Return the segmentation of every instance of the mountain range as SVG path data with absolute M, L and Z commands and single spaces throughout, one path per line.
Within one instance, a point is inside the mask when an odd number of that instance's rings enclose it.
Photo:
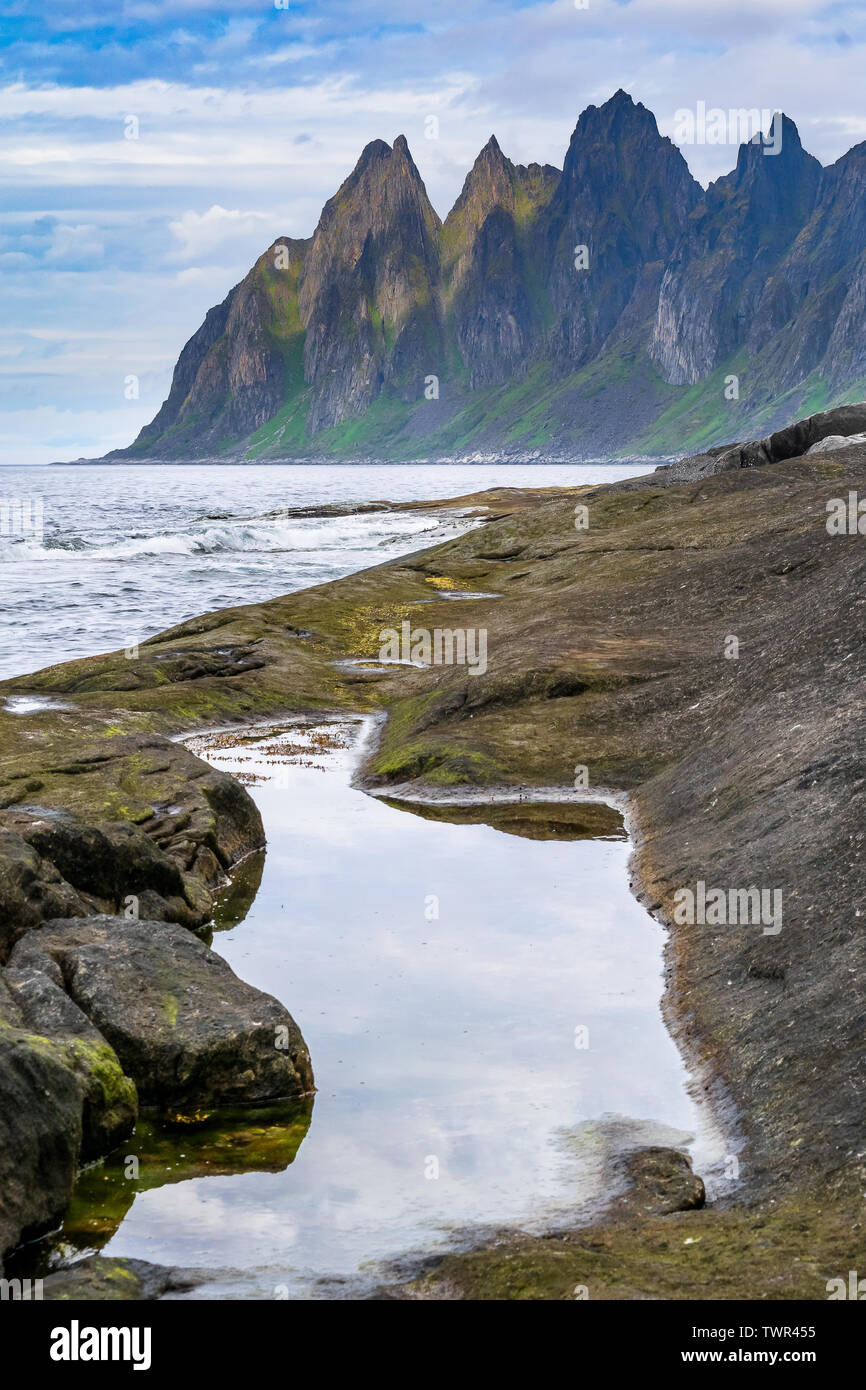
M 759 136 L 740 146 L 734 170 L 703 189 L 649 110 L 622 91 L 581 113 L 561 168 L 513 164 L 493 136 L 478 156 L 444 223 L 433 208 L 404 136 L 368 144 L 308 238 L 278 237 L 205 320 L 179 354 L 168 398 L 131 446 L 107 456 L 115 459 L 438 458 L 494 454 L 526 458 L 666 455 L 778 429 L 796 418 L 866 396 L 866 141 L 826 168 L 803 149 L 795 123 L 778 113 L 771 147 Z

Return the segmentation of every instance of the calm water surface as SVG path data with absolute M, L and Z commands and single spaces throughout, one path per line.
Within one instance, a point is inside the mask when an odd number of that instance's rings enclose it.
M 521 830 L 554 838 L 530 838 L 484 824 L 452 824 L 373 799 L 350 786 L 363 722 L 334 724 L 341 749 L 273 754 L 274 736 L 233 752 L 193 743 L 213 764 L 243 774 L 261 808 L 269 841 L 264 865 L 251 861 L 222 908 L 222 922 L 233 922 L 262 877 L 244 920 L 215 935 L 214 944 L 243 979 L 277 996 L 293 1013 L 310 1048 L 318 1089 L 313 1106 L 286 1113 L 248 1112 L 232 1121 L 169 1129 L 145 1123 L 115 1158 L 85 1174 L 62 1236 L 67 1255 L 101 1247 L 106 1253 L 215 1269 L 205 1297 L 333 1296 L 380 1277 L 379 1261 L 443 1247 L 481 1225 L 542 1229 L 600 1198 L 611 1181 L 606 1162 L 625 1147 L 649 1141 L 690 1145 L 699 1172 L 718 1155 L 720 1141 L 687 1090 L 687 1075 L 660 1015 L 662 931 L 629 892 L 626 869 L 629 846 L 613 812 L 602 839 L 575 838 L 577 807 L 535 808 Z M 126 1154 L 142 1155 L 139 1179 L 124 1176 Z M 289 732 L 283 742 L 303 747 L 308 736 Z

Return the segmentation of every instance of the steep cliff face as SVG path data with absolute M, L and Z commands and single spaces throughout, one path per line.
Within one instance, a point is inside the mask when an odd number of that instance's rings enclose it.
M 676 248 L 661 285 L 651 353 L 668 383 L 694 383 L 714 370 L 737 346 L 745 345 L 756 352 L 787 319 L 793 306 L 779 279 L 770 284 L 784 256 L 811 217 L 823 176 L 820 164 L 803 150 L 795 124 L 786 118 L 775 117 L 782 122 L 781 146 L 777 154 L 759 140 L 741 146 L 735 171 L 713 183 L 689 220 L 688 230 Z
M 233 301 L 239 287 L 235 286 L 220 305 L 209 310 L 202 325 L 183 348 L 175 368 L 169 395 L 160 410 L 151 422 L 143 428 L 138 437 L 137 443 L 159 439 L 175 426 L 191 392 L 195 387 L 198 375 L 205 361 L 213 348 L 223 337 Z
M 261 256 L 245 279 L 232 289 L 222 304 L 208 313 L 204 323 L 183 349 L 174 373 L 170 394 L 155 419 L 141 431 L 135 446 L 138 453 L 155 441 L 168 456 L 180 456 L 185 451 L 218 451 L 224 441 L 233 441 L 250 435 L 278 412 L 287 393 L 304 385 L 299 353 L 303 342 L 303 330 L 298 311 L 298 281 L 310 241 L 281 238 Z
M 560 180 L 559 171 L 548 165 L 517 166 L 505 157 L 493 135 L 478 157 L 443 227 L 442 258 L 443 289 L 451 326 L 471 389 L 504 381 L 525 364 L 542 331 L 546 315 L 539 289 L 542 279 L 532 235 Z
M 740 147 L 734 171 L 702 190 L 649 111 L 622 91 L 580 116 L 562 167 L 513 164 L 492 136 L 478 157 L 443 225 L 433 209 L 404 137 L 370 143 L 306 240 L 278 239 L 204 322 L 180 354 L 167 402 L 122 457 L 424 457 L 473 451 L 527 453 L 666 452 L 707 446 L 747 432 L 761 433 L 866 389 L 866 143 L 825 169 L 804 150 L 794 123 L 778 115 L 773 155 L 759 140 Z M 733 369 L 740 394 L 723 398 L 721 381 Z
M 756 329 L 750 336 L 749 345 L 756 349 L 766 343 L 771 331 L 786 330 L 783 340 L 773 346 L 774 369 L 781 384 L 787 385 L 806 373 L 820 369 L 828 382 L 837 389 L 866 372 L 866 343 L 864 307 L 864 249 L 866 245 L 866 142 L 855 147 L 833 165 L 822 171 L 820 194 L 806 223 L 765 287 L 756 309 Z
M 353 173 L 325 206 L 304 265 L 299 294 L 299 309 L 306 332 L 304 351 L 304 379 L 313 388 L 308 427 L 312 433 L 362 412 L 383 389 L 392 388 L 405 400 L 415 400 L 422 393 L 424 376 L 435 371 L 442 353 L 442 324 L 438 299 L 440 220 L 432 207 L 403 135 L 392 146 L 377 140 L 366 147 Z
M 251 435 L 300 395 L 310 435 L 362 413 L 381 391 L 391 389 L 410 401 L 422 394 L 424 375 L 437 369 L 442 355 L 442 325 L 438 291 L 440 224 L 402 135 L 391 148 L 381 140 L 367 145 L 351 175 L 325 207 L 312 239 L 279 238 L 219 307 L 213 310 L 181 353 L 168 399 L 157 416 L 139 435 L 136 447 L 158 440 L 174 454 L 192 446 L 211 450 Z
M 575 367 L 600 351 L 628 309 L 631 323 L 652 312 L 663 270 L 702 192 L 676 146 L 659 134 L 654 116 L 621 90 L 602 107 L 590 106 L 578 120 L 539 246 L 547 262 L 549 295 L 556 316 L 550 339 L 553 353 Z

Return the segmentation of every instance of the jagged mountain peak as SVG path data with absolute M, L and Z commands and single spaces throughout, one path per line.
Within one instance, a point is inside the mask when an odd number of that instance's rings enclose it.
M 495 135 L 491 135 L 480 151 L 466 177 L 460 194 L 448 218 L 453 218 L 473 197 L 482 200 L 484 213 L 489 212 L 493 206 L 503 204 L 513 211 L 516 202 L 528 197 L 534 206 L 541 207 L 547 203 L 562 172 L 553 166 L 534 163 L 527 166 L 516 164 L 504 154 Z
M 648 108 L 644 107 L 642 103 L 637 102 L 624 88 L 620 88 L 601 104 L 590 103 L 581 113 L 579 119 L 591 121 L 597 113 L 604 113 L 607 118 L 619 112 L 629 114 L 639 112 L 648 112 Z
M 492 170 L 508 170 L 510 174 L 517 166 L 504 153 L 495 135 L 491 135 L 479 152 L 464 181 L 464 186 L 486 175 Z
M 782 113 L 776 113 L 769 133 L 757 133 L 751 140 L 740 145 L 735 170 L 710 184 L 705 198 L 708 216 L 759 222 L 765 232 L 770 226 L 777 229 L 776 235 L 792 237 L 803 226 L 810 215 L 822 181 L 823 171 L 819 161 L 804 149 L 795 123 Z
M 312 237 L 304 238 L 299 238 L 288 235 L 281 235 L 276 237 L 255 264 L 253 271 L 258 266 L 276 264 L 277 260 L 301 261 L 312 244 Z
M 842 166 L 866 165 L 866 140 L 865 140 L 853 146 L 844 154 L 830 167 L 836 169 Z
M 803 149 L 795 123 L 782 113 L 776 113 L 770 129 L 739 145 L 735 169 L 710 184 L 667 270 L 661 287 L 651 352 L 667 380 L 680 384 L 696 381 L 710 373 L 744 341 L 757 352 L 796 311 L 797 295 L 785 262 L 812 217 L 825 178 L 820 162 Z M 800 277 L 808 291 L 808 277 Z
M 774 116 L 768 131 L 755 133 L 750 140 L 740 144 L 735 169 L 723 178 L 736 182 L 741 182 L 750 175 L 759 174 L 768 178 L 779 177 L 781 170 L 787 174 L 794 166 L 801 164 L 819 166 L 819 162 L 804 150 L 795 121 L 778 111 Z
M 362 174 L 372 163 L 390 158 L 392 151 L 391 147 L 383 140 L 378 138 L 370 141 L 363 149 L 349 178 Z
M 354 168 L 335 194 L 324 206 L 313 240 L 302 297 L 302 308 L 307 307 L 335 261 L 355 263 L 360 255 L 367 236 L 380 240 L 394 234 L 397 227 L 414 228 L 413 235 L 432 240 L 438 237 L 440 221 L 428 198 L 422 178 L 412 158 L 405 135 L 399 135 L 391 147 L 384 140 L 374 140 L 366 145 Z
M 405 135 L 398 135 L 392 147 L 382 140 L 368 144 L 353 171 L 323 210 L 298 286 L 298 312 L 304 328 L 303 371 L 305 382 L 312 388 L 308 419 L 311 429 L 320 431 L 364 410 L 383 387 L 405 392 L 407 375 L 421 342 L 437 343 L 439 335 L 437 300 L 441 225 L 410 152 Z
M 630 332 L 654 312 L 662 271 L 702 194 L 679 148 L 659 133 L 654 114 L 621 90 L 601 107 L 590 106 L 580 115 L 550 207 L 545 247 L 551 298 L 557 318 L 552 339 L 556 356 L 563 363 L 584 363 L 614 340 L 615 331 Z M 582 248 L 590 274 L 575 274 L 575 253 Z
M 363 149 L 353 169 L 343 183 L 335 196 L 327 202 L 322 215 L 336 207 L 345 206 L 345 200 L 359 188 L 363 187 L 366 195 L 374 184 L 393 176 L 394 181 L 399 180 L 405 183 L 405 176 L 408 171 L 412 183 L 423 189 L 423 181 L 411 154 L 406 136 L 402 134 L 396 137 L 392 146 L 382 139 L 371 140 Z
M 312 238 L 279 237 L 204 322 L 180 354 L 167 401 L 130 451 L 134 457 L 194 457 L 234 447 L 272 458 L 359 447 L 390 458 L 405 450 L 560 444 L 617 448 L 664 416 L 678 386 L 707 381 L 724 363 L 739 374 L 762 411 L 773 394 L 791 391 L 821 370 L 834 389 L 866 368 L 866 141 L 825 170 L 803 148 L 795 122 L 779 114 L 780 150 L 763 140 L 743 145 L 730 173 L 701 190 L 676 144 L 661 135 L 652 111 L 623 89 L 580 114 L 560 172 L 550 165 L 513 163 L 492 134 L 477 155 L 443 226 L 431 205 L 405 135 L 370 141 L 322 213 Z
M 548 167 L 515 165 L 502 151 L 494 134 L 490 137 L 468 173 L 462 189 L 442 228 L 442 262 L 443 291 L 459 353 L 467 366 L 471 389 L 504 381 L 526 357 L 536 327 L 540 308 L 532 303 L 526 287 L 533 252 L 532 243 L 559 179 L 559 172 Z
M 655 189 L 659 184 L 666 185 L 669 194 L 693 207 L 702 195 L 701 187 L 692 176 L 681 151 L 669 138 L 660 134 L 655 115 L 621 89 L 601 106 L 589 106 L 581 113 L 570 141 L 556 198 L 561 205 L 579 196 L 609 200 L 615 182 L 623 189 Z
M 653 134 L 660 138 L 655 117 L 651 111 L 640 102 L 636 102 L 624 89 L 620 89 L 601 105 L 588 105 L 580 115 L 572 139 L 595 137 L 614 134 L 621 136 L 629 131 Z
M 559 170 L 536 164 L 529 166 L 516 165 L 503 153 L 495 135 L 491 135 L 466 177 L 461 192 L 446 219 L 443 229 L 443 269 L 449 289 L 453 291 L 473 264 L 484 264 L 487 274 L 492 268 L 488 253 L 494 243 L 499 247 L 497 261 L 511 260 L 516 253 L 516 239 L 524 237 L 549 203 L 560 177 Z M 488 245 L 478 262 L 478 237 L 488 223 Z
M 455 205 L 455 209 L 470 198 L 474 192 L 486 189 L 491 190 L 498 180 L 500 195 L 505 194 L 511 185 L 511 180 L 516 167 L 503 153 L 495 137 L 491 136 L 476 158 L 464 181 L 463 187 Z

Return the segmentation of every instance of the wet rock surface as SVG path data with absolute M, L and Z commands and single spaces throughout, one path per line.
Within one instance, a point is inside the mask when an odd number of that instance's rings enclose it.
M 688 1155 L 678 1150 L 655 1146 L 628 1152 L 620 1157 L 615 1166 L 626 1182 L 625 1193 L 617 1202 L 613 1215 L 615 1219 L 637 1216 L 667 1215 L 674 1212 L 698 1209 L 705 1205 L 706 1195 L 703 1179 L 692 1171 L 692 1165 Z
M 704 1208 L 706 1194 L 703 1180 L 693 1172 L 688 1155 L 674 1148 L 651 1146 L 635 1148 L 611 1155 L 608 1166 L 609 1206 L 603 1219 L 574 1232 L 561 1229 L 539 1237 L 504 1231 L 475 1252 L 428 1259 L 420 1271 L 395 1271 L 399 1281 L 381 1286 L 373 1296 L 378 1299 L 399 1300 L 560 1297 L 605 1297 L 608 1293 L 597 1279 L 592 1286 L 575 1280 L 588 1277 L 581 1269 L 581 1252 L 604 1250 L 606 1245 L 622 1240 L 653 1219 Z M 636 1288 L 620 1296 L 643 1296 Z
M 2 972 L 5 1006 L 0 1043 L 0 1256 L 24 1234 L 43 1229 L 60 1215 L 69 1199 L 78 1166 L 106 1153 L 132 1129 L 138 1109 L 137 1087 L 100 1027 L 69 995 L 62 973 L 48 954 L 21 940 L 35 927 L 52 918 L 89 920 L 94 913 L 126 911 L 176 927 L 180 955 L 188 937 L 192 949 L 205 949 L 187 932 L 211 919 L 214 893 L 235 862 L 264 842 L 259 810 L 241 786 L 204 765 L 181 745 L 148 735 L 103 736 L 91 727 L 85 739 L 62 737 L 46 746 L 38 728 L 22 733 L 19 720 L 0 765 L 0 966 L 20 943 L 12 968 Z M 176 1039 L 177 1057 L 187 1056 L 185 1078 L 204 1077 L 209 1061 L 204 1020 Z M 234 1083 L 238 1095 L 252 1088 L 248 1075 Z M 57 717 L 77 721 L 79 712 L 61 708 Z M 273 1058 L 262 1051 L 260 1059 L 272 1074 Z M 211 1093 L 231 1090 L 227 1079 Z M 250 1049 L 249 1023 L 241 1041 Z M 228 1004 L 221 1023 L 227 1027 L 231 1010 Z M 233 1023 L 243 1033 L 241 1011 Z M 212 1011 L 212 1033 L 221 1025 Z M 245 1071 L 257 1062 L 250 1053 Z M 10 725 L 17 716 L 0 714 Z M 170 953 L 163 964 L 170 975 Z
M 63 1040 L 56 1052 L 80 1080 L 82 1088 L 82 1127 L 80 1161 L 87 1162 L 109 1151 L 132 1131 L 138 1112 L 138 1100 L 135 1086 L 125 1071 L 116 1053 L 103 1035 L 64 990 L 59 972 L 50 970 L 54 962 L 46 962 L 48 967 L 45 971 L 29 966 L 3 971 L 3 979 L 20 1011 L 23 1024 L 35 1037 Z
M 56 1221 L 69 1201 L 79 1165 L 107 1150 L 131 1132 L 137 1112 L 136 1089 L 123 1072 L 116 1054 L 57 985 L 51 974 L 25 969 L 0 973 L 0 1258 L 24 1236 L 37 1233 Z
M 314 1087 L 309 1054 L 294 1020 L 276 1000 L 239 980 L 221 958 L 182 926 L 99 915 L 51 922 L 20 936 L 0 977 L 0 1256 L 57 1221 L 68 1204 L 79 1167 L 110 1152 L 133 1131 L 140 1103 L 182 1113 L 307 1095 Z
M 308 1093 L 313 1085 L 309 1055 L 294 1020 L 276 1000 L 239 980 L 226 962 L 180 925 L 103 916 L 53 921 L 26 935 L 14 948 L 9 963 L 14 978 L 16 963 L 41 955 L 59 968 L 69 997 L 114 1049 L 126 1074 L 134 1080 L 142 1104 L 179 1109 L 246 1103 Z
M 170 1268 L 135 1259 L 109 1258 L 97 1255 L 80 1260 L 68 1268 L 49 1275 L 43 1280 L 43 1298 L 49 1301 L 145 1301 L 158 1299 L 169 1293 L 189 1290 L 213 1276 L 213 1272 Z
M 62 1213 L 71 1195 L 82 1147 L 82 1091 L 74 1073 L 45 1046 L 31 1046 L 28 1039 L 5 1027 L 0 1032 L 0 1251 L 7 1251 L 28 1235 L 47 1228 Z

